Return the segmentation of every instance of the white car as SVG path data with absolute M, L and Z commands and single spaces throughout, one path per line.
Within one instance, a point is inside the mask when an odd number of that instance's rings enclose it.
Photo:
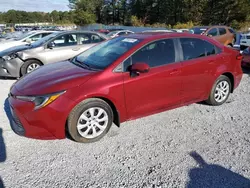
M 125 30 L 120 30 L 118 31 L 114 31 L 107 34 L 107 36 L 111 37 L 112 38 L 117 37 L 123 35 L 135 33 L 133 31 Z
M 164 32 L 171 33 L 176 31 L 169 30 L 165 29 L 167 30 L 146 30 L 141 33 L 145 33 L 158 32 Z
M 242 36 L 240 42 L 240 50 L 242 51 L 246 49 L 246 48 L 250 46 L 250 33 L 246 33 L 248 34 L 242 34 Z
M 55 31 L 32 31 L 30 32 L 24 33 L 24 34 L 19 36 L 16 38 L 11 39 L 3 41 L 0 44 L 0 52 L 12 47 L 23 45 L 35 42 L 36 41 L 54 32 Z

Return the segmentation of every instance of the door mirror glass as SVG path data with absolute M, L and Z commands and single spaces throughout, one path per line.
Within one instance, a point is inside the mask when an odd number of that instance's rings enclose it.
M 29 38 L 24 41 L 29 44 L 32 43 L 32 40 Z
M 145 63 L 141 62 L 137 62 L 139 63 L 136 63 L 132 65 L 130 70 L 131 72 L 142 73 L 147 73 L 149 70 L 149 65 Z
M 54 42 L 50 42 L 47 46 L 47 48 L 52 49 L 55 47 L 55 43 Z

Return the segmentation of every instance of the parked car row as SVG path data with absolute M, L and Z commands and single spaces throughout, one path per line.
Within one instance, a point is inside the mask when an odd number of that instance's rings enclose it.
M 190 32 L 194 34 L 205 35 L 206 35 L 213 38 L 223 44 L 223 45 L 233 47 L 236 41 L 236 33 L 232 28 L 225 26 L 201 26 L 199 27 L 195 27 L 190 29 Z
M 12 47 L 2 51 L 0 51 L 0 76 L 9 77 L 14 77 L 18 78 L 24 75 L 33 71 L 39 67 L 46 64 L 66 60 L 71 58 L 91 47 L 96 44 L 108 39 L 109 37 L 100 33 L 88 31 L 68 31 L 58 32 L 41 31 L 37 32 L 27 33 L 27 37 L 21 37 L 21 39 L 16 39 L 10 42 L 0 43 L 0 49 L 8 48 L 6 46 Z M 33 43 L 27 43 L 27 39 L 32 41 L 32 39 L 36 39 L 37 41 Z M 18 45 L 23 43 L 26 45 Z M 39 36 L 41 39 L 37 40 Z
M 226 102 L 229 96 L 239 85 L 242 77 L 241 61 L 243 56 L 236 50 L 227 47 L 210 37 L 185 33 L 148 32 L 125 35 L 106 40 L 105 36 L 94 32 L 87 33 L 81 32 L 54 33 L 28 46 L 26 50 L 20 53 L 11 54 L 2 59 L 1 64 L 12 69 L 16 64 L 21 70 L 29 71 L 29 66 L 20 66 L 32 57 L 29 61 L 35 65 L 33 56 L 37 54 L 36 58 L 43 57 L 39 62 L 53 62 L 63 60 L 62 62 L 52 63 L 42 67 L 22 77 L 11 87 L 8 100 L 10 105 L 12 116 L 11 126 L 16 133 L 23 136 L 42 139 L 61 139 L 66 137 L 66 131 L 76 142 L 93 142 L 102 138 L 109 130 L 113 122 L 118 126 L 123 122 L 163 111 L 197 102 L 204 101 L 211 105 L 221 105 Z M 78 54 L 68 58 L 66 49 L 75 54 L 75 49 Z M 92 44 L 102 42 L 90 48 Z M 82 44 L 86 46 L 78 50 Z M 11 62 L 23 61 L 19 64 Z

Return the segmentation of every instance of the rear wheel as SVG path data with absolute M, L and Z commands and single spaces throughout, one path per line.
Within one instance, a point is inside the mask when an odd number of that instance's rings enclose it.
M 29 73 L 35 70 L 41 66 L 42 66 L 42 63 L 36 60 L 28 60 L 28 62 L 27 60 L 21 68 L 21 75 L 24 76 L 24 75 Z
M 86 143 L 93 142 L 100 140 L 109 130 L 112 124 L 113 120 L 113 112 L 110 106 L 104 101 L 100 99 L 95 98 L 93 99 L 88 99 L 84 101 L 79 104 L 74 108 L 69 116 L 68 121 L 68 131 L 70 135 L 74 140 L 78 142 L 82 142 Z
M 207 101 L 206 101 L 208 104 L 216 106 L 221 105 L 226 102 L 230 94 L 232 86 L 230 79 L 226 76 L 225 75 L 221 75 L 216 81 L 214 84 L 209 97 Z

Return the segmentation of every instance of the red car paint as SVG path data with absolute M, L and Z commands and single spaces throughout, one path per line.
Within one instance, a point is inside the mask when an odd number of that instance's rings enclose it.
M 117 59 L 109 66 L 102 71 L 90 71 L 77 66 L 68 61 L 64 62 L 47 65 L 27 75 L 15 83 L 11 89 L 10 93 L 9 102 L 14 114 L 20 121 L 25 131 L 23 135 L 27 137 L 43 139 L 65 138 L 65 129 L 68 117 L 73 108 L 82 101 L 88 98 L 101 98 L 113 104 L 119 115 L 119 119 L 120 123 L 133 119 L 145 116 L 192 103 L 206 100 L 216 79 L 223 74 L 231 75 L 234 81 L 234 90 L 239 84 L 242 77 L 242 72 L 240 62 L 236 58 L 239 53 L 222 45 L 209 37 L 184 33 L 147 33 L 145 34 L 134 34 L 126 37 L 130 37 L 134 39 L 142 39 L 140 42 Z M 162 66 L 151 68 L 148 72 L 132 78 L 130 72 L 115 72 L 116 67 L 136 51 L 146 44 L 156 40 L 173 38 L 174 39 L 181 37 L 202 39 L 211 43 L 222 51 L 218 54 L 204 57 L 196 59 L 178 62 Z M 34 111 L 34 104 L 30 102 L 21 101 L 14 96 L 31 96 L 48 94 L 62 91 L 67 91 L 48 106 Z M 142 68 L 142 65 L 136 68 Z

